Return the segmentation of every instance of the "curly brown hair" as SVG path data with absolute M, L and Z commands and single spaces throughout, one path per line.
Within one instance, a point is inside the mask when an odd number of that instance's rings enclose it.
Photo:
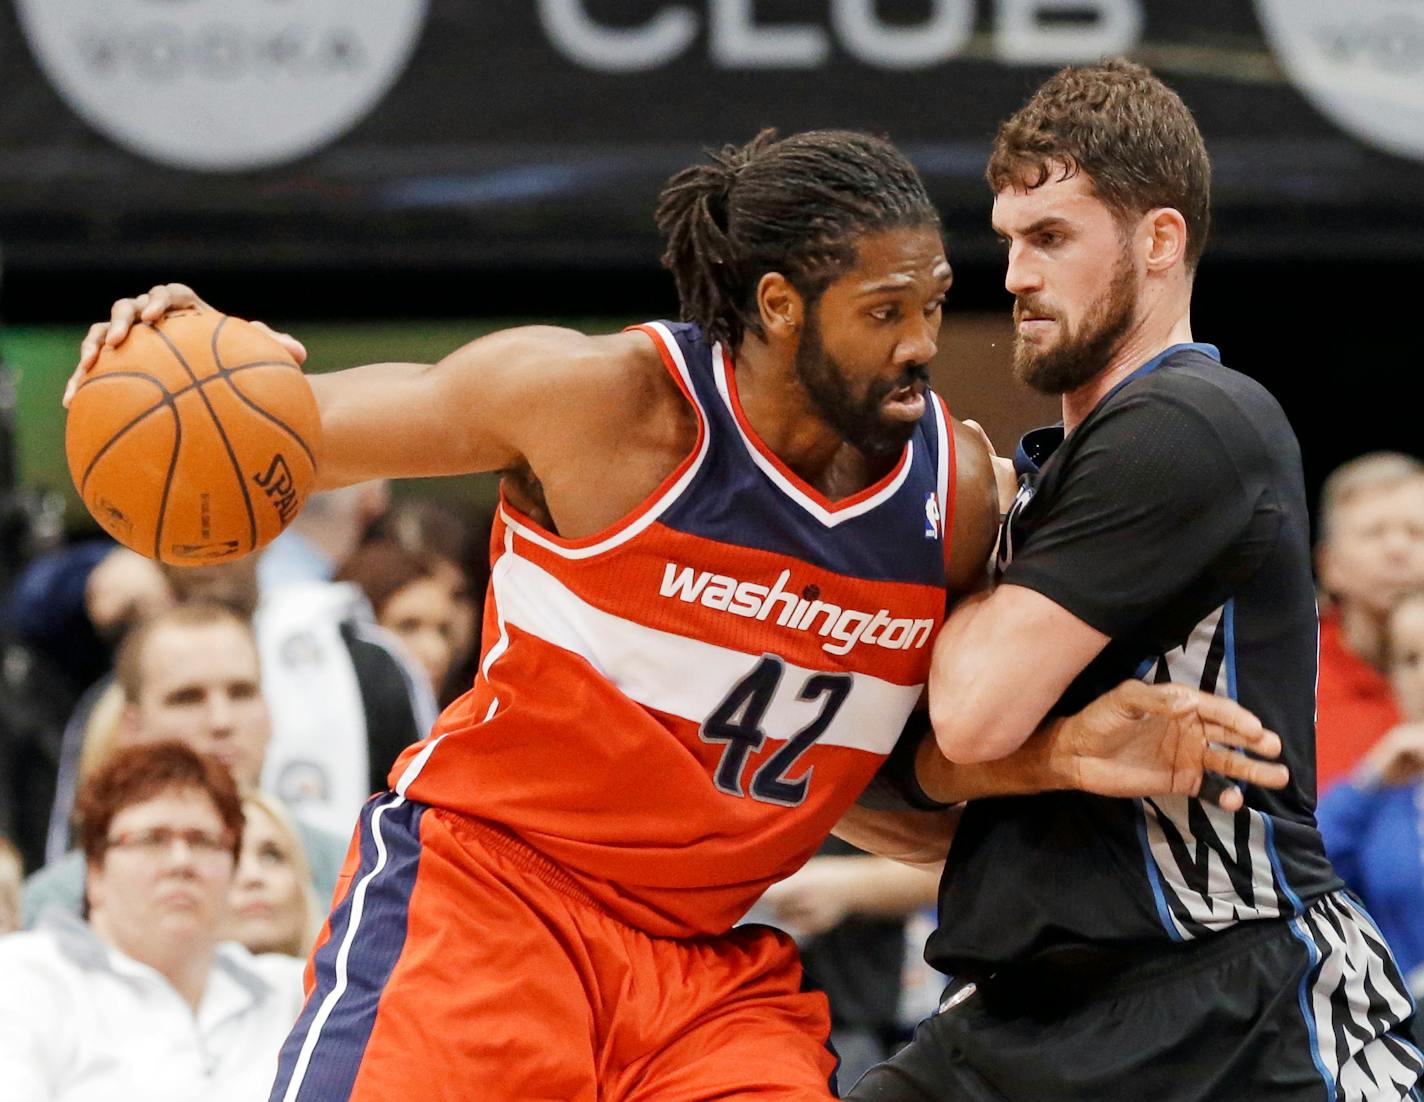
M 1170 207 L 1182 213 L 1187 229 L 1186 262 L 1188 271 L 1194 271 L 1205 247 L 1210 225 L 1211 164 L 1197 123 L 1180 96 L 1143 66 L 1116 57 L 1093 65 L 1065 67 L 1044 83 L 1023 107 L 1000 126 L 986 170 L 986 180 L 996 193 L 1010 187 L 1037 188 L 1053 178 L 1066 180 L 1082 172 L 1098 197 L 1124 221 L 1155 208 Z
M 154 798 L 170 790 L 196 790 L 210 797 L 231 837 L 234 861 L 239 855 L 245 819 L 237 786 L 227 768 L 214 758 L 200 754 L 178 741 L 160 741 L 119 749 L 83 785 L 75 797 L 81 849 L 89 866 L 100 866 L 108 847 L 108 835 L 113 820 L 121 811 Z

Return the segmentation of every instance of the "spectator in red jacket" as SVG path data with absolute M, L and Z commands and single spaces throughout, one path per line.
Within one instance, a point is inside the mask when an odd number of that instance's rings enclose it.
M 1424 463 L 1404 454 L 1377 452 L 1349 461 L 1330 475 L 1322 489 L 1317 567 L 1324 600 L 1322 604 L 1317 734 L 1318 789 L 1323 790 L 1350 771 L 1377 740 L 1401 720 L 1385 671 L 1388 616 L 1397 601 L 1407 592 L 1424 584 Z

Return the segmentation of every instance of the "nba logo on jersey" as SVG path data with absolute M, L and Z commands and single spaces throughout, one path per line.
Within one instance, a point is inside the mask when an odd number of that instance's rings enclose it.
M 940 539 L 942 535 L 942 520 L 937 497 L 932 490 L 926 494 L 925 507 L 925 513 L 926 525 L 924 534 L 926 539 Z

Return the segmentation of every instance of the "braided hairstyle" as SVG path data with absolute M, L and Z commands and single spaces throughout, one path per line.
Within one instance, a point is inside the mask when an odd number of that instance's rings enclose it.
M 764 336 L 756 299 L 758 283 L 767 272 L 781 272 L 809 304 L 856 260 L 855 240 L 863 234 L 912 225 L 940 226 L 938 216 L 915 169 L 889 141 L 858 132 L 837 130 L 809 131 L 778 140 L 775 130 L 766 129 L 743 147 L 729 145 L 709 153 L 710 162 L 691 166 L 673 176 L 664 189 L 654 218 L 667 246 L 660 261 L 675 277 L 683 320 L 697 322 L 709 338 L 735 347 L 747 332 Z

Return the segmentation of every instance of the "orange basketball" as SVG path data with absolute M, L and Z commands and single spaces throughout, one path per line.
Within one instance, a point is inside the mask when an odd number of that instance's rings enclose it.
M 242 320 L 201 308 L 168 314 L 155 325 L 138 323 L 118 348 L 105 348 L 73 397 L 68 413 L 65 442 L 69 469 L 83 502 L 102 527 L 119 542 L 149 557 L 180 565 L 208 564 L 239 558 L 274 539 L 303 505 L 313 483 L 321 439 L 319 415 L 310 385 L 290 355 L 272 339 Z

